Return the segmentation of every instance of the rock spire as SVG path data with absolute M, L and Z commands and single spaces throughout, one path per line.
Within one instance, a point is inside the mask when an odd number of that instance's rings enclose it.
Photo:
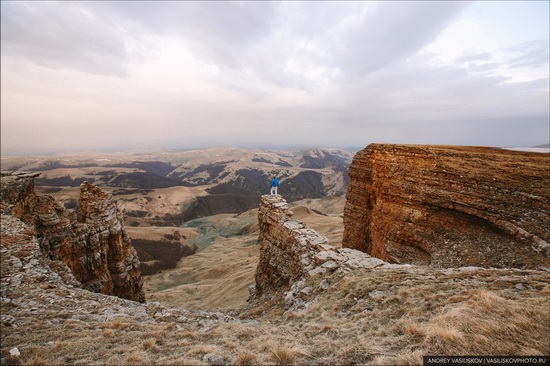
M 34 191 L 34 174 L 2 172 L 2 182 L 0 192 L 0 207 L 3 213 L 21 220 L 32 228 L 43 253 L 52 260 L 58 260 L 66 264 L 83 287 L 94 292 L 99 292 L 141 302 L 145 301 L 138 257 L 124 228 L 122 215 L 111 195 L 86 182 L 81 184 L 77 212 L 65 209 L 50 196 L 37 196 Z

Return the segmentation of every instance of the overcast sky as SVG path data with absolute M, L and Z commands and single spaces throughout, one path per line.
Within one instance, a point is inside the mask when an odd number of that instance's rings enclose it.
M 266 147 L 306 146 L 363 147 L 372 142 L 423 143 L 504 146 L 526 146 L 549 143 L 549 1 L 461 2 L 457 1 L 309 2 L 163 2 L 127 1 L 43 2 L 1 1 L 1 155 L 87 150 L 163 149 L 220 146 Z

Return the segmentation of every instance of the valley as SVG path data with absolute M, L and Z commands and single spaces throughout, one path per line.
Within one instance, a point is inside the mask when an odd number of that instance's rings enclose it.
M 343 233 L 342 217 L 345 200 L 343 196 L 347 183 L 347 168 L 353 156 L 352 152 L 340 149 L 303 149 L 271 151 L 230 148 L 215 148 L 202 150 L 137 153 L 86 153 L 46 157 L 2 158 L 2 169 L 28 171 L 39 174 L 35 181 L 37 194 L 49 194 L 69 209 L 76 209 L 80 183 L 88 181 L 113 195 L 124 214 L 125 226 L 140 259 L 147 301 L 158 301 L 168 306 L 182 306 L 195 309 L 229 309 L 244 305 L 248 296 L 248 287 L 254 283 L 255 264 L 258 256 L 257 238 L 258 234 L 257 211 L 260 195 L 268 192 L 271 178 L 276 175 L 281 182 L 279 193 L 295 204 L 295 216 L 322 232 L 336 245 L 340 245 Z
M 547 185 L 546 156 L 454 147 L 372 145 L 354 158 L 351 195 L 333 194 L 346 179 L 339 176 L 332 157 L 324 168 L 305 157 L 290 159 L 291 153 L 260 158 L 259 152 L 247 153 L 248 161 L 267 165 L 253 173 L 266 179 L 263 193 L 251 194 L 259 186 L 243 180 L 242 169 L 225 172 L 200 168 L 205 151 L 197 153 L 198 166 L 189 166 L 174 186 L 150 182 L 143 161 L 136 164 L 107 155 L 68 163 L 69 167 L 34 160 L 17 167 L 16 160 L 4 161 L 28 174 L 2 172 L 2 251 L 1 260 L 2 364 L 27 365 L 72 364 L 165 364 L 202 365 L 311 364 L 420 365 L 424 355 L 514 355 L 547 358 L 550 290 L 548 256 L 545 245 L 549 232 L 538 218 L 550 214 L 550 193 Z M 113 296 L 108 291 L 89 291 L 76 280 L 73 268 L 91 269 L 91 284 L 100 267 L 109 271 L 114 284 L 133 279 L 132 286 L 141 282 L 145 303 Z M 432 250 L 429 254 L 448 247 L 436 238 L 454 230 L 461 234 L 452 244 L 470 255 L 452 257 L 455 261 L 468 260 L 467 266 L 424 265 L 397 262 L 417 253 L 406 239 Z M 397 258 L 387 261 L 343 245 L 361 225 L 389 231 L 380 245 Z M 483 253 L 498 249 L 502 242 L 513 242 L 532 263 L 517 262 L 497 268 L 484 266 L 475 243 L 483 243 Z M 118 253 L 128 234 L 141 262 L 142 279 L 120 272 L 124 261 L 94 251 L 97 245 L 115 245 L 108 252 Z M 292 175 L 280 175 L 282 197 L 265 196 L 273 162 L 293 162 Z M 321 175 L 323 197 L 316 197 L 317 184 L 305 185 L 311 197 L 293 197 L 291 179 L 303 173 Z M 492 169 L 506 172 L 505 178 L 513 181 L 517 170 L 529 178 L 509 192 L 504 178 L 500 186 L 483 181 L 493 180 Z M 384 220 L 406 213 L 406 220 L 393 219 L 416 235 L 404 235 L 380 218 L 374 221 L 363 210 L 374 208 Z M 476 171 L 470 177 L 463 154 L 475 154 Z M 456 208 L 469 207 L 468 220 L 452 220 L 447 217 L 464 217 Z M 166 165 L 158 164 L 155 171 L 171 181 Z M 518 220 L 502 207 L 499 197 L 510 205 Z M 495 226 L 489 226 L 478 215 L 490 214 Z M 250 208 L 242 197 L 256 198 L 259 204 Z M 110 180 L 101 180 L 101 169 L 110 169 Z M 231 187 L 232 193 L 215 193 L 218 186 Z M 193 170 L 194 183 L 181 178 Z M 483 191 L 495 185 L 500 196 Z M 125 165 L 120 176 L 112 162 Z M 79 183 L 93 179 L 99 188 Z M 392 177 L 406 172 L 418 178 Z M 137 180 L 127 178 L 129 173 L 140 173 Z M 325 152 L 311 151 L 307 154 L 326 156 Z M 375 159 L 363 156 L 369 153 L 381 155 Z M 130 260 L 133 253 L 122 247 Z M 35 170 L 46 165 L 56 169 Z M 442 165 L 442 156 L 452 164 Z
M 254 285 L 256 269 L 259 253 L 258 239 L 259 229 L 257 221 L 258 209 L 253 209 L 239 215 L 225 214 L 216 215 L 188 222 L 185 227 L 193 227 L 197 232 L 188 243 L 200 249 L 196 254 L 182 259 L 176 268 L 144 277 L 144 288 L 147 300 L 158 301 L 166 306 L 173 307 L 185 306 L 190 309 L 230 310 L 246 306 L 249 295 L 249 287 Z M 291 206 L 295 218 L 304 222 L 328 238 L 330 243 L 340 247 L 343 234 L 343 223 L 341 215 L 345 199 L 341 196 L 296 201 Z

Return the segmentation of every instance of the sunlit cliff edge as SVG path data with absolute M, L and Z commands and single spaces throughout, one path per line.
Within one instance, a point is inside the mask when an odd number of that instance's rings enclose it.
M 440 268 L 467 266 L 528 268 L 550 267 L 550 154 L 511 151 L 493 148 L 452 146 L 394 145 L 372 144 L 356 154 L 349 169 L 350 181 L 346 196 L 343 246 L 360 250 L 390 262 L 422 264 Z

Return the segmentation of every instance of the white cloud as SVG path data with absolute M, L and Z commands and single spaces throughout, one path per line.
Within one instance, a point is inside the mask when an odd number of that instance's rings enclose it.
M 121 61 L 134 57 L 133 51 L 124 40 L 128 37 L 123 30 L 108 22 L 98 15 L 75 3 L 38 2 L 34 3 L 22 2 L 2 2 L 2 20 L 1 24 L 2 44 L 2 54 L 48 67 L 61 69 L 68 68 L 100 74 L 126 76 L 126 71 L 124 65 Z
M 2 2 L 2 152 L 64 148 L 96 149 L 138 147 L 193 147 L 217 145 L 365 145 L 372 141 L 417 142 L 516 145 L 514 138 L 534 145 L 544 143 L 544 132 L 548 130 L 548 31 L 548 18 L 536 18 L 535 25 L 525 23 L 521 10 L 533 17 L 533 3 L 509 3 L 417 2 L 86 2 L 78 3 Z M 505 31 L 508 23 L 515 18 L 524 28 L 510 36 Z M 529 126 L 519 133 L 515 123 Z M 492 134 L 487 126 L 498 127 Z

